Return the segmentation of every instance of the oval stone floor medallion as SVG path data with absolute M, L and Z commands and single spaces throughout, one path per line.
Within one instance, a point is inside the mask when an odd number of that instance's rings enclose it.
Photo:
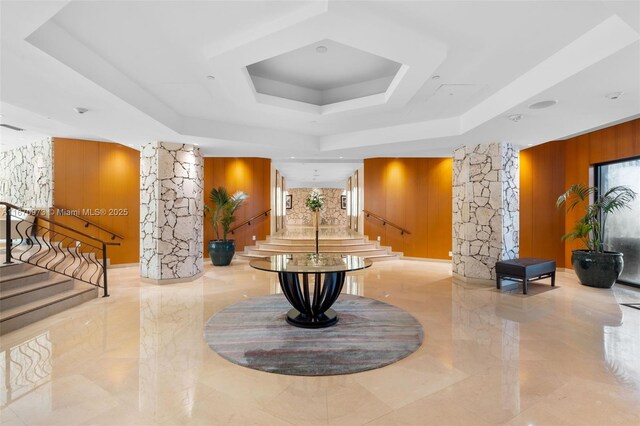
M 412 315 L 397 307 L 369 298 L 346 295 L 341 295 L 333 307 L 339 317 L 339 322 L 334 326 L 321 329 L 305 329 L 292 326 L 285 322 L 285 314 L 291 307 L 283 295 L 270 295 L 250 299 L 230 306 L 212 316 L 205 325 L 204 337 L 210 347 L 222 357 L 236 364 L 258 370 L 279 374 L 313 376 L 348 374 L 379 368 L 397 361 L 411 354 L 419 348 L 423 340 L 423 328 Z

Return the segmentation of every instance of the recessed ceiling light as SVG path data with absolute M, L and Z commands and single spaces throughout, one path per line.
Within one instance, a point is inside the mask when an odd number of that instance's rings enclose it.
M 3 114 L 0 114 L 0 117 L 3 117 Z
M 328 49 L 327 48 L 326 46 L 320 45 L 321 46 L 317 46 L 315 50 L 316 50 L 317 53 L 321 54 L 326 53 Z
M 207 75 L 206 77 L 207 79 L 211 79 L 211 80 L 215 79 L 215 76 L 211 75 Z
M 527 146 L 531 147 L 532 146 L 534 145 L 532 144 L 527 144 Z
M 295 157 L 293 156 L 289 157 L 292 159 L 295 159 Z
M 88 110 L 88 109 L 84 107 L 76 107 L 72 109 L 79 114 L 83 114 L 89 111 Z
M 340 155 L 339 159 L 343 159 L 345 157 L 341 156 Z
M 432 76 L 433 81 L 434 80 L 436 80 L 440 79 L 440 76 L 439 75 L 436 75 Z
M 620 98 L 624 93 L 625 92 L 612 92 L 606 94 L 605 97 L 612 100 L 616 100 Z
M 530 105 L 529 106 L 530 109 L 542 109 L 550 107 L 555 105 L 559 102 L 556 100 L 544 100 L 546 101 L 542 101 L 534 103 Z
M 514 115 L 509 115 L 507 118 L 512 121 L 515 122 L 517 122 L 521 121 L 524 117 L 524 115 L 520 114 L 512 114 Z
M 200 145 L 197 143 L 192 144 L 197 147 L 198 146 Z

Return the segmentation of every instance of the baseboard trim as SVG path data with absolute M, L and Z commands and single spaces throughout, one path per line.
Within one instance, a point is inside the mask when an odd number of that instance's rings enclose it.
M 403 260 L 419 261 L 430 262 L 447 263 L 451 263 L 451 259 L 442 259 L 430 258 L 412 257 L 406 256 L 402 256 L 398 259 Z
M 129 263 L 125 264 L 112 264 L 114 265 L 109 264 L 108 266 L 111 268 L 123 268 L 137 266 L 140 264 L 138 263 Z
M 191 282 L 197 279 L 202 277 L 204 275 L 204 271 L 193 276 L 184 278 L 166 279 L 155 279 L 140 277 L 141 282 L 159 285 L 185 283 Z
M 453 279 L 462 282 L 470 284 L 474 284 L 494 286 L 496 285 L 496 281 L 491 279 L 484 279 L 465 277 L 456 273 L 452 273 L 452 275 Z

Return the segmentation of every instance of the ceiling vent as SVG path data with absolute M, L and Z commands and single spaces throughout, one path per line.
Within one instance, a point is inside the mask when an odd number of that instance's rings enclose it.
M 0 124 L 0 127 L 4 127 L 15 131 L 24 131 L 24 129 L 10 125 L 6 124 Z

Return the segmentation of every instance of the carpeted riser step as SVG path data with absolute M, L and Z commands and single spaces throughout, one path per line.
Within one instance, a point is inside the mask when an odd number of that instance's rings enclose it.
M 4 320 L 0 321 L 0 335 L 5 334 L 63 311 L 98 297 L 98 287 L 89 287 L 86 289 L 78 290 L 69 297 L 64 296 L 64 299 L 36 308 Z
M 59 293 L 70 290 L 74 288 L 74 284 L 73 280 L 69 278 L 70 279 L 60 280 L 55 282 L 50 285 L 21 294 L 10 297 L 3 297 L 0 291 L 0 312 L 38 300 L 44 299 Z

